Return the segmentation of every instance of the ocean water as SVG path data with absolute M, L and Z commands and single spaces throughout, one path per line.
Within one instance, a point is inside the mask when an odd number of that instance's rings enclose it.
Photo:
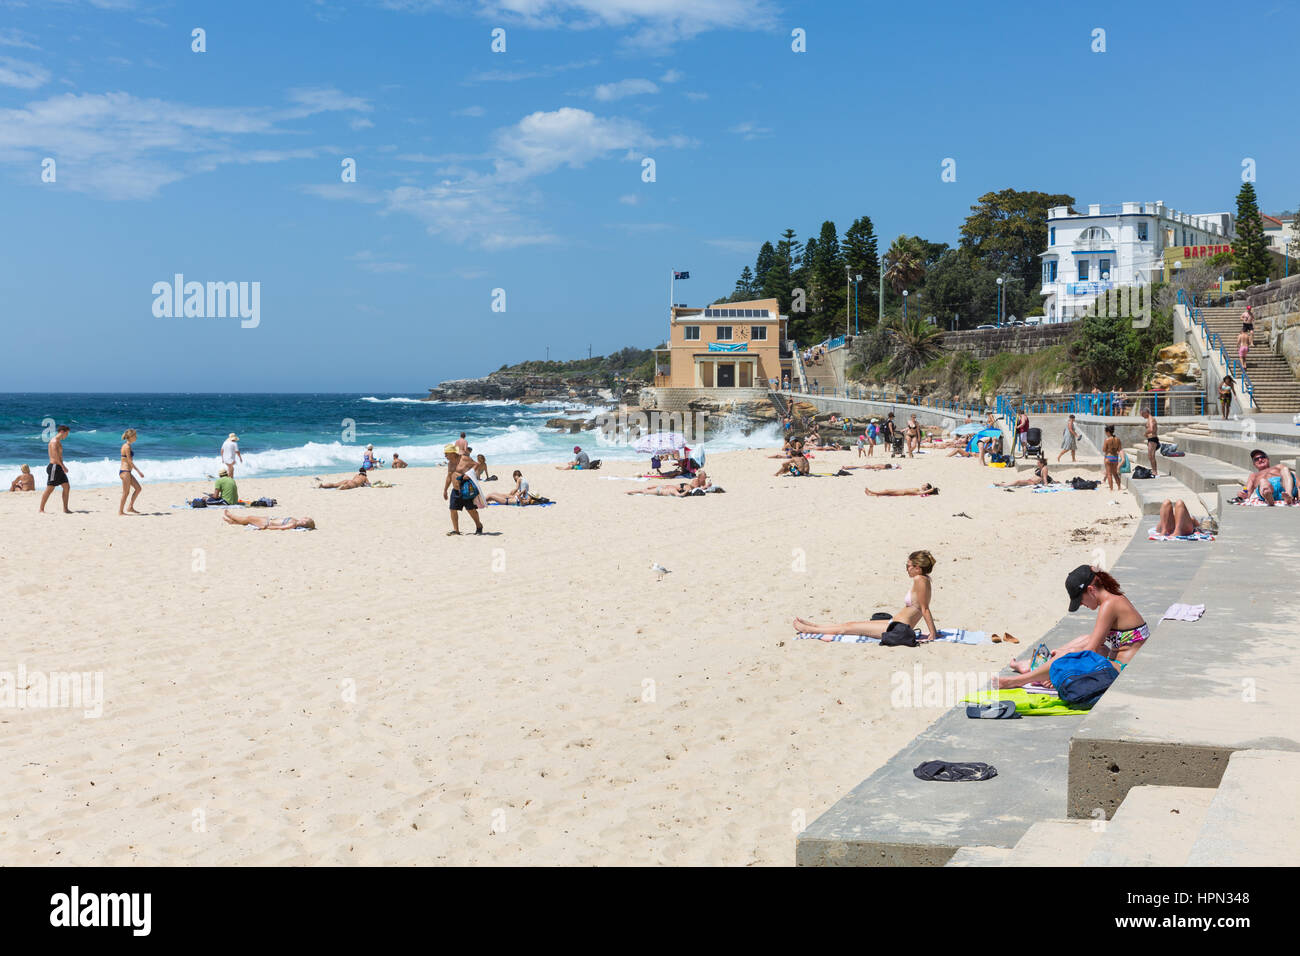
M 120 436 L 128 427 L 136 428 L 135 460 L 149 481 L 198 481 L 217 473 L 220 447 L 230 432 L 238 433 L 243 459 L 235 477 L 316 474 L 357 469 L 368 443 L 387 464 L 394 451 L 413 466 L 444 464 L 443 447 L 465 430 L 475 454 L 484 454 L 493 473 L 508 475 L 516 465 L 570 460 L 575 443 L 595 458 L 636 460 L 647 458 L 623 444 L 602 441 L 594 431 L 572 435 L 545 428 L 547 418 L 590 416 L 603 408 L 569 403 L 523 404 L 512 402 L 449 403 L 421 401 L 419 395 L 299 394 L 83 394 L 0 393 L 0 477 L 6 485 L 25 462 L 37 477 L 37 488 L 45 487 L 46 441 L 42 434 L 49 420 L 72 427 L 63 449 L 73 486 L 88 487 L 118 484 Z M 775 425 L 747 435 L 741 426 L 723 424 L 705 443 L 711 451 L 781 445 Z

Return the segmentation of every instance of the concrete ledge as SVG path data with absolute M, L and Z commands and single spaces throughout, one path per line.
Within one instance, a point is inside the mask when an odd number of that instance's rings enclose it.
M 1245 470 L 1208 456 L 1189 453 L 1183 457 L 1169 458 L 1157 456 L 1157 466 L 1161 475 L 1175 478 L 1194 493 L 1214 491 L 1222 484 L 1241 484 L 1247 476 Z M 1130 450 L 1130 456 L 1134 464 L 1146 465 L 1146 456 L 1137 457 Z M 1130 485 L 1136 482 L 1130 475 L 1129 480 Z M 1147 479 L 1136 480 L 1139 485 Z
M 1224 506 L 1218 540 L 1212 543 L 1165 542 L 1143 570 L 1146 575 L 1183 584 L 1177 602 L 1208 605 L 1200 622 L 1165 622 L 1156 627 L 1149 643 L 1077 729 L 1070 743 L 1068 812 L 1071 817 L 1088 817 L 1096 807 L 1112 815 L 1132 787 L 1142 785 L 1218 787 L 1233 751 L 1249 749 L 1300 751 L 1300 652 L 1295 643 L 1295 626 L 1300 617 L 1295 568 L 1300 556 L 1300 513 L 1286 508 L 1245 508 Z M 1173 564 L 1192 549 L 1207 554 L 1193 576 Z M 1149 623 L 1156 621 L 1165 608 L 1158 603 L 1139 605 Z
M 1192 842 L 1200 830 L 1216 791 L 1211 789 L 1162 786 L 1139 786 L 1131 789 L 1092 850 L 1083 862 L 1084 866 L 1181 866 L 1186 862 Z
M 1162 476 L 1157 478 L 1128 482 L 1128 488 L 1135 498 L 1143 515 L 1158 515 L 1164 500 L 1184 501 L 1193 517 L 1200 517 L 1206 510 L 1200 497 L 1181 482 L 1171 477 Z
M 1006 848 L 982 846 L 976 847 L 964 847 L 958 850 L 945 865 L 951 867 L 984 866 L 1001 866 L 1012 851 Z
M 969 720 L 960 706 L 947 711 L 883 765 L 809 825 L 796 839 L 796 864 L 849 866 L 944 865 L 964 846 L 1013 847 L 1034 823 L 1066 817 L 1070 738 L 1088 717 L 1032 718 L 1010 721 Z M 1141 519 L 1113 571 L 1143 614 L 1153 621 L 1172 603 L 1210 551 L 1208 546 L 1178 547 L 1146 540 L 1149 519 Z M 988 762 L 998 769 L 999 777 L 976 783 L 938 783 L 916 780 L 911 771 L 916 765 L 930 759 Z M 1088 620 L 1068 614 L 1042 638 L 1053 649 L 1078 636 Z M 1021 657 L 1032 655 L 1033 645 L 1026 641 Z
M 1165 439 L 1177 443 L 1180 450 L 1192 454 L 1211 457 L 1248 473 L 1254 469 L 1249 453 L 1256 448 L 1264 450 L 1275 464 L 1286 464 L 1294 470 L 1296 466 L 1296 458 L 1300 451 L 1300 447 L 1262 440 L 1259 435 L 1253 440 L 1198 436 L 1174 433 Z M 1165 461 L 1177 461 L 1159 455 L 1158 460 L 1163 470 Z
M 1082 865 L 1101 837 L 1101 832 L 1089 821 L 1055 819 L 1042 821 L 1032 825 L 1003 862 L 1004 866 L 1040 866 L 1065 867 Z
M 1187 866 L 1294 866 L 1300 857 L 1300 754 L 1289 752 L 1243 750 L 1231 754 L 1227 769 L 1205 815 L 1204 823 L 1187 856 Z

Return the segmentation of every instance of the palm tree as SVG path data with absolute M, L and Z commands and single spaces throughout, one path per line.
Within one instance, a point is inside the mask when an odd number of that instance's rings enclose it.
M 910 237 L 900 236 L 892 244 L 885 257 L 886 269 L 885 277 L 897 295 L 904 289 L 915 285 L 925 276 L 924 257 Z
M 901 377 L 926 366 L 941 356 L 943 349 L 943 331 L 922 319 L 910 319 L 905 322 L 898 320 L 891 324 L 894 346 L 890 370 L 893 375 Z

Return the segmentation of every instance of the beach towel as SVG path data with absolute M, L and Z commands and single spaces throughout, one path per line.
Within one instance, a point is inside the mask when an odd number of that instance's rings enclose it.
M 547 502 L 535 503 L 522 507 L 547 507 L 556 504 L 552 501 L 545 501 Z M 505 505 L 499 502 L 488 502 L 488 506 L 496 506 L 521 507 L 518 505 Z
M 1205 605 L 1192 605 L 1181 603 L 1175 603 L 1168 608 L 1160 620 L 1188 621 L 1190 622 L 1199 620 L 1205 612 Z
M 647 481 L 649 477 L 664 477 L 662 476 L 638 476 L 634 477 L 612 476 L 598 476 L 598 480 L 621 480 L 641 482 Z
M 1042 486 L 1036 486 L 1031 488 L 1032 493 L 1051 493 L 1077 490 L 1070 486 L 1062 484 L 1055 484 L 1044 487 Z
M 1258 507 L 1268 507 L 1268 503 L 1253 494 L 1250 497 L 1243 500 L 1229 499 L 1229 503 L 1241 506 Z M 1296 505 L 1288 505 L 1283 501 L 1278 500 L 1273 507 L 1283 507 L 1300 506 L 1300 501 L 1297 501 Z
M 1197 531 L 1193 534 L 1183 536 L 1162 534 L 1157 532 L 1154 526 L 1148 531 L 1148 540 L 1161 541 L 1177 540 L 1188 541 L 1212 541 L 1216 539 L 1214 535 L 1204 531 Z
M 201 508 L 195 508 L 192 504 L 188 503 L 169 506 L 173 509 L 196 510 L 207 510 L 209 509 L 222 510 L 229 508 L 243 508 L 247 506 L 242 503 L 229 505 L 224 503 L 206 505 Z
M 1047 716 L 1084 715 L 1090 711 L 1072 708 L 1055 696 L 1031 693 L 1024 688 L 1015 688 L 1001 691 L 988 690 L 964 698 L 961 703 L 991 703 L 997 700 L 1010 700 L 1015 703 L 1017 712 L 1025 716 Z
M 939 629 L 939 637 L 936 641 L 966 644 L 992 643 L 987 632 L 969 631 L 962 629 Z M 837 642 L 861 644 L 880 644 L 879 638 L 857 635 L 833 635 L 796 633 L 795 639 L 817 639 L 829 642 Z M 929 636 L 918 633 L 918 643 L 931 643 Z

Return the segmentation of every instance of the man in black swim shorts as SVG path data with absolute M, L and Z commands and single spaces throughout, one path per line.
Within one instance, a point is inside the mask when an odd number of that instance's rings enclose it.
M 1160 444 L 1157 432 L 1157 421 L 1151 409 L 1145 407 L 1142 413 L 1146 419 L 1146 437 L 1150 467 L 1152 477 L 1156 477 L 1158 472 L 1156 457 Z
M 43 514 L 45 505 L 55 487 L 62 485 L 62 500 L 64 513 L 71 513 L 69 507 L 70 485 L 63 459 L 62 441 L 69 434 L 70 428 L 64 424 L 57 427 L 55 436 L 48 444 L 49 462 L 46 467 L 47 477 L 47 485 L 40 502 L 39 511 Z
M 466 448 L 465 452 L 458 455 L 456 460 L 452 462 L 450 451 L 448 455 L 447 477 L 444 486 L 444 498 L 448 498 L 452 527 L 447 536 L 459 535 L 459 511 L 466 510 L 476 525 L 475 534 L 483 534 L 483 526 L 479 517 L 475 500 L 478 494 L 477 488 L 469 474 L 475 465 L 474 459 L 469 453 L 471 449 Z

